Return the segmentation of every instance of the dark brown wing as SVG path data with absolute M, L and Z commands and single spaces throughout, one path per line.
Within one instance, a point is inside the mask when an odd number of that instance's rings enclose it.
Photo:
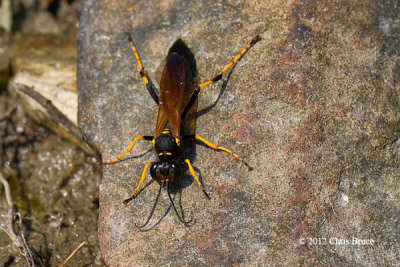
M 154 133 L 155 136 L 157 136 L 162 132 L 166 125 L 167 121 L 167 117 L 160 105 L 158 108 L 158 113 L 157 118 L 156 125 Z
M 175 52 L 172 52 L 168 54 L 165 66 L 162 73 L 160 83 L 160 87 L 159 108 L 155 130 L 155 136 L 158 136 L 164 128 L 168 121 L 172 129 L 172 131 L 175 136 L 180 136 L 181 110 L 186 80 L 186 70 L 187 68 L 185 60 L 182 56 Z

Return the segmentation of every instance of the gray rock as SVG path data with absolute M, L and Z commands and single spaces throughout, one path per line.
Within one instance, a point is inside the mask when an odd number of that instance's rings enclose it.
M 399 263 L 399 132 L 399 11 L 395 1 L 350 2 L 300 2 L 206 1 L 142 2 L 89 0 L 84 4 L 79 31 L 78 76 L 79 124 L 88 138 L 103 154 L 103 161 L 111 160 L 125 150 L 136 135 L 152 135 L 157 109 L 140 78 L 136 61 L 124 34 L 131 33 L 148 72 L 155 71 L 174 41 L 181 36 L 195 54 L 200 82 L 215 76 L 254 35 L 259 34 L 264 39 L 252 49 L 224 80 L 203 90 L 199 95 L 196 132 L 211 141 L 235 151 L 256 168 L 251 172 L 228 154 L 197 145 L 194 165 L 212 199 L 207 200 L 192 179 L 175 198 L 177 204 L 181 203 L 187 218 L 193 217 L 197 222 L 189 228 L 181 224 L 172 210 L 168 211 L 169 201 L 164 190 L 149 226 L 157 224 L 153 230 L 142 233 L 134 225 L 143 223 L 149 214 L 158 190 L 158 183 L 150 183 L 131 204 L 124 206 L 121 201 L 133 194 L 145 164 L 155 158 L 149 151 L 152 145 L 141 140 L 124 161 L 103 167 L 103 180 L 100 190 L 100 212 L 99 233 L 104 259 L 109 266 L 160 265 L 250 265 L 337 264 L 394 265 Z

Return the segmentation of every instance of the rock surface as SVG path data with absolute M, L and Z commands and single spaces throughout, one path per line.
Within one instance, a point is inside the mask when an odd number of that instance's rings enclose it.
M 53 112 L 50 120 L 32 100 L 18 96 L 14 91 L 15 87 L 11 81 L 29 84 L 48 98 L 67 116 L 77 124 L 76 61 L 77 63 L 76 40 L 78 8 L 80 0 L 70 1 L 65 0 L 57 1 L 42 0 L 38 1 L 14 0 L 1 2 L 1 8 L 5 6 L 6 2 L 14 4 L 11 15 L 13 28 L 5 31 L 0 27 L 0 172 L 3 179 L 0 188 L 0 266 L 31 266 L 34 261 L 35 266 L 59 266 L 84 241 L 88 245 L 79 249 L 66 266 L 103 266 L 97 234 L 98 206 L 98 190 L 101 174 L 96 164 L 96 159 L 87 155 L 75 145 L 62 138 Z M 22 249 L 17 237 L 12 239 L 10 224 L 15 234 L 27 245 L 29 251 Z M 5 194 L 3 183 L 10 186 L 10 195 Z M 53 31 L 56 22 L 58 31 Z M 10 212 L 10 202 L 14 209 Z
M 126 206 L 121 203 L 134 192 L 145 163 L 154 160 L 150 144 L 143 141 L 121 162 L 103 167 L 103 180 L 100 190 L 100 211 L 99 234 L 104 259 L 109 266 L 158 265 L 255 265 L 332 264 L 394 265 L 399 263 L 400 231 L 398 227 L 399 201 L 400 108 L 399 103 L 399 8 L 394 1 L 321 1 L 267 1 L 121 1 L 87 0 L 83 8 L 79 33 L 78 72 L 79 124 L 88 138 L 103 154 L 103 161 L 111 160 L 125 150 L 136 135 L 152 135 L 157 109 L 140 78 L 136 62 L 124 33 L 131 32 L 148 73 L 155 71 L 173 42 L 181 36 L 195 54 L 200 81 L 205 81 L 218 73 L 252 37 L 259 33 L 263 38 L 222 81 L 200 92 L 196 132 L 211 141 L 235 151 L 256 168 L 250 172 L 229 155 L 198 145 L 194 165 L 212 199 L 206 199 L 193 180 L 175 197 L 176 203 L 181 203 L 187 217 L 193 217 L 197 222 L 189 228 L 178 222 L 164 190 L 149 226 L 156 225 L 151 231 L 141 232 L 134 226 L 144 222 L 149 214 L 158 190 L 158 183 L 150 183 L 133 202 Z

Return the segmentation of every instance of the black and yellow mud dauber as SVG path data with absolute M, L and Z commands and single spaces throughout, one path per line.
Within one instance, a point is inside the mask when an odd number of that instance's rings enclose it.
M 191 221 L 186 221 L 178 213 L 170 193 L 170 186 L 178 181 L 183 174 L 183 167 L 187 168 L 207 198 L 210 198 L 194 170 L 189 158 L 182 158 L 181 140 L 186 139 L 192 139 L 197 140 L 214 149 L 224 151 L 232 155 L 244 164 L 251 170 L 253 169 L 240 157 L 235 153 L 230 150 L 212 143 L 197 134 L 184 136 L 181 136 L 182 121 L 187 117 L 189 111 L 195 103 L 199 93 L 203 87 L 210 85 L 220 80 L 225 72 L 233 66 L 237 61 L 241 59 L 246 52 L 261 39 L 258 35 L 252 39 L 250 43 L 227 65 L 223 69 L 219 74 L 212 79 L 197 86 L 185 100 L 185 90 L 193 79 L 193 72 L 191 68 L 191 62 L 193 55 L 185 43 L 180 38 L 175 42 L 169 50 L 166 59 L 159 84 L 160 92 L 159 94 L 144 68 L 138 52 L 130 35 L 128 35 L 128 39 L 138 64 L 140 75 L 153 99 L 158 106 L 158 112 L 154 134 L 153 136 L 146 135 L 136 137 L 127 149 L 116 158 L 105 163 L 109 164 L 117 162 L 127 153 L 131 151 L 138 140 L 144 140 L 151 141 L 158 157 L 158 161 L 147 163 L 144 168 L 135 193 L 129 198 L 122 202 L 126 204 L 136 198 L 140 191 L 141 186 L 146 177 L 147 169 L 150 168 L 150 176 L 159 183 L 160 187 L 157 197 L 150 215 L 145 224 L 137 227 L 142 228 L 148 223 L 153 213 L 162 188 L 166 188 L 172 205 L 180 221 L 187 226 Z

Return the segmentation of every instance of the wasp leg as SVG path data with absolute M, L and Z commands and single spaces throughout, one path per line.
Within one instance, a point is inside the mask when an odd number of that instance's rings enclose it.
M 157 92 L 157 90 L 151 80 L 148 76 L 146 71 L 145 71 L 141 60 L 138 52 L 136 48 L 130 35 L 128 35 L 128 40 L 131 46 L 131 48 L 137 60 L 138 65 L 141 77 L 144 82 L 145 82 L 146 86 L 147 89 L 153 99 L 156 103 L 158 106 L 159 104 L 159 98 Z
M 124 200 L 123 202 L 125 205 L 134 199 L 138 195 L 140 188 L 140 187 L 146 176 L 146 174 L 147 168 L 153 164 L 153 162 L 150 162 L 146 164 L 142 173 L 142 175 L 137 188 L 134 194 L 129 198 Z
M 230 150 L 227 149 L 223 147 L 221 147 L 208 141 L 197 134 L 192 137 L 196 139 L 197 140 L 199 140 L 208 146 L 214 149 L 221 150 L 226 152 L 230 154 L 239 160 L 244 164 L 247 166 L 250 171 L 254 168 L 252 167 L 240 157 L 235 153 Z
M 201 183 L 192 166 L 189 159 L 185 159 L 185 162 L 188 166 L 189 170 L 191 174 L 195 179 L 197 181 L 198 185 L 208 199 L 210 199 L 210 197 Z
M 212 84 L 220 80 L 225 72 L 234 65 L 237 61 L 241 59 L 247 51 L 259 41 L 261 40 L 261 36 L 257 35 L 251 41 L 230 63 L 225 66 L 221 73 L 216 76 L 212 79 L 199 85 L 194 91 L 191 96 L 182 114 L 182 118 L 184 118 L 188 112 L 195 102 L 200 91 L 200 89 L 204 87 Z
M 261 36 L 257 35 L 251 41 L 232 61 L 224 67 L 220 74 L 219 74 L 212 79 L 206 82 L 199 85 L 199 88 L 201 88 L 214 83 L 222 78 L 222 75 L 233 65 L 239 60 L 240 60 L 247 51 L 259 41 L 261 40 Z
M 120 160 L 124 155 L 132 150 L 137 140 L 146 140 L 151 141 L 153 138 L 153 136 L 137 136 L 130 145 L 127 150 L 122 153 L 116 158 L 110 161 L 106 162 L 105 163 L 105 164 L 109 164 L 114 163 Z

